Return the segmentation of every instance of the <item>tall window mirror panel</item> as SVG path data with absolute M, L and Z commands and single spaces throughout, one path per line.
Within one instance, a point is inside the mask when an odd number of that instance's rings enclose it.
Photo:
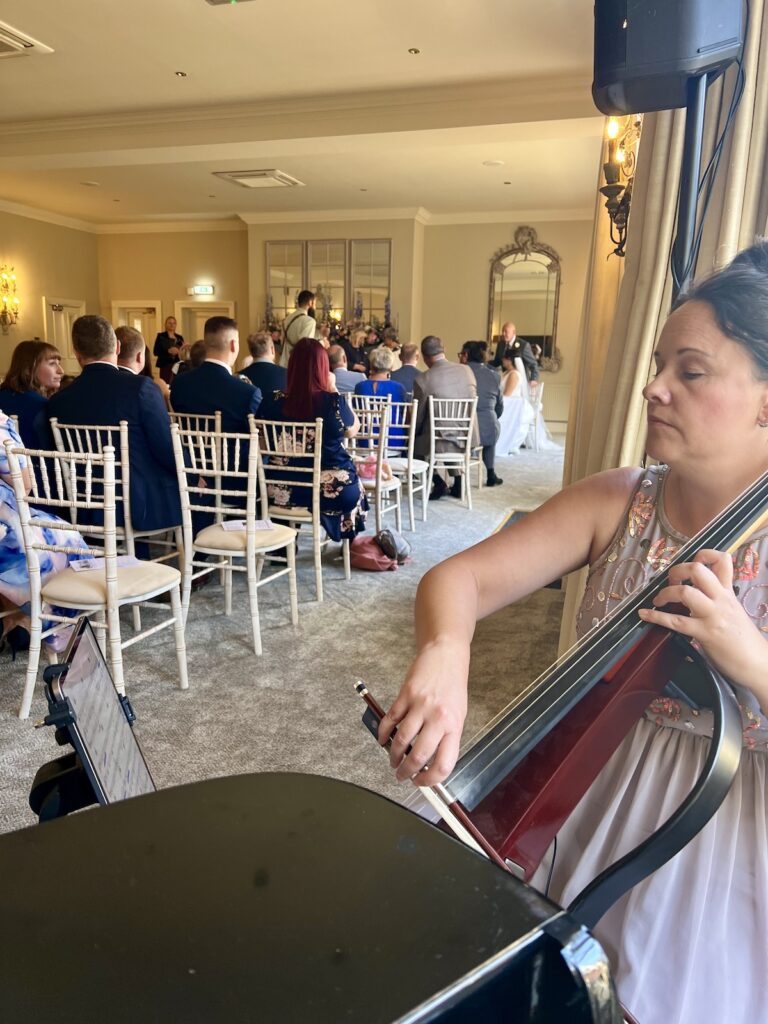
M 318 318 L 325 320 L 341 320 L 345 318 L 347 308 L 346 295 L 346 244 L 345 240 L 313 241 L 307 242 L 308 277 L 309 289 L 315 293 Z
M 305 245 L 304 241 L 274 242 L 266 242 L 267 281 L 269 305 L 272 316 L 280 322 L 295 309 L 297 293 L 304 287 L 305 273 Z
M 374 319 L 382 322 L 389 320 L 389 301 L 391 281 L 391 241 L 384 239 L 377 240 L 351 240 L 350 245 L 350 279 L 353 316 L 371 323 Z

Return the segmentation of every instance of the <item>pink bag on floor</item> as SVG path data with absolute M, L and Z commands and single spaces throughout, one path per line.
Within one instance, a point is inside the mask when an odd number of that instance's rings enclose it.
M 353 568 L 369 571 L 395 571 L 398 567 L 397 561 L 385 555 L 374 538 L 370 536 L 358 536 L 350 544 L 350 561 Z

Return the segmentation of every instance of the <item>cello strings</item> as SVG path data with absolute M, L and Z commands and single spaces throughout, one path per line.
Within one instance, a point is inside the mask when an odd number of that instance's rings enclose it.
M 508 717 L 501 731 L 492 741 L 493 745 L 504 742 L 505 735 L 519 723 L 523 713 L 529 711 L 529 707 L 520 708 L 531 694 L 542 700 L 560 683 L 556 675 L 568 659 L 574 659 L 573 669 L 578 671 L 580 663 L 600 632 L 607 633 L 624 623 L 660 589 L 661 576 L 668 568 L 659 570 L 639 593 L 628 595 L 608 617 L 594 627 L 512 701 L 482 730 L 471 739 L 464 754 L 474 753 L 472 758 L 463 764 L 449 779 L 454 786 L 460 778 L 488 748 L 481 745 L 484 738 Z M 758 496 L 768 480 L 767 473 L 739 496 L 715 519 L 685 543 L 669 565 L 675 565 L 689 560 L 691 553 L 705 546 L 700 539 L 719 531 L 728 533 L 741 518 L 742 505 L 752 498 Z M 588 679 L 591 666 L 587 666 L 565 689 L 559 692 L 560 697 L 566 699 Z M 514 740 L 524 739 L 550 710 L 545 707 L 539 714 Z M 606 652 L 609 657 L 627 639 L 625 632 L 616 639 Z M 491 760 L 484 770 L 495 764 L 506 752 L 511 744 L 507 743 Z M 636 618 L 629 628 L 642 628 L 646 624 Z M 746 536 L 742 533 L 733 547 L 740 546 Z M 755 533 L 754 525 L 749 532 Z

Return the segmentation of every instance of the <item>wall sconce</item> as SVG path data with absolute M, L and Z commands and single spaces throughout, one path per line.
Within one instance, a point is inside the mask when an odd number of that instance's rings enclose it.
M 20 312 L 20 302 L 17 294 L 17 280 L 13 267 L 2 265 L 0 269 L 0 329 L 4 335 L 9 332 L 9 327 L 17 323 Z
M 598 189 L 606 199 L 605 205 L 610 218 L 610 236 L 614 247 L 614 254 L 624 258 L 627 232 L 637 154 L 642 128 L 642 115 L 631 115 L 624 118 L 611 117 L 608 122 L 606 132 L 608 143 L 607 162 L 602 166 L 606 184 Z

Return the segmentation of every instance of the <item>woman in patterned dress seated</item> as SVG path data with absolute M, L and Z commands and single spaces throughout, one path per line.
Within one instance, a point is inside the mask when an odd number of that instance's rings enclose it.
M 29 602 L 30 598 L 29 579 L 20 523 L 14 491 L 11 483 L 8 459 L 4 443 L 8 439 L 21 448 L 22 441 L 8 417 L 0 410 L 0 612 L 12 612 L 0 620 L 0 634 L 6 638 L 15 658 L 16 650 L 28 647 Z M 62 520 L 56 520 L 62 524 L 60 528 L 34 527 L 39 539 L 51 544 L 88 549 L 79 533 Z M 64 569 L 79 555 L 60 552 L 40 552 L 41 580 L 43 586 L 51 575 Z M 69 626 L 45 640 L 55 650 L 61 650 L 67 643 L 69 631 Z M 36 514 L 33 509 L 32 519 L 37 515 L 45 519 L 57 519 L 46 511 Z M 72 610 L 53 609 L 54 613 L 76 616 L 77 612 Z M 27 491 L 30 487 L 27 468 L 23 467 Z M 43 630 L 51 624 L 44 621 Z
M 336 542 L 354 538 L 365 526 L 368 503 L 353 462 L 343 444 L 344 437 L 353 437 L 359 430 L 359 422 L 344 397 L 338 393 L 325 348 L 316 339 L 302 338 L 295 344 L 289 360 L 286 393 L 275 400 L 273 416 L 275 420 L 307 422 L 320 418 L 323 422 L 320 486 L 320 518 L 327 535 Z M 270 484 L 267 467 L 267 483 L 270 501 L 274 505 L 311 507 L 310 488 Z M 272 456 L 271 463 L 278 463 L 278 457 Z M 307 466 L 312 464 L 308 457 Z
M 400 780 L 410 779 L 426 764 L 419 786 L 444 781 L 456 762 L 466 709 L 470 644 L 477 621 L 583 565 L 591 567 L 577 627 L 582 635 L 652 576 L 666 571 L 677 550 L 768 469 L 768 243 L 758 244 L 680 299 L 664 327 L 656 353 L 656 376 L 644 389 L 648 415 L 647 452 L 661 463 L 644 471 L 629 467 L 602 472 L 566 488 L 520 522 L 432 569 L 420 582 L 416 605 L 418 654 L 379 732 L 383 742 L 397 724 L 390 758 Z M 693 638 L 713 665 L 731 681 L 742 710 L 744 745 L 736 780 L 716 815 L 683 851 L 616 903 L 594 929 L 611 959 L 621 1001 L 642 1024 L 741 1024 L 768 1019 L 768 808 L 765 803 L 768 769 L 768 528 L 761 528 L 731 556 L 708 549 L 669 571 L 666 585 L 642 618 Z M 698 778 L 710 744 L 712 714 L 665 697 L 655 700 L 612 757 L 560 831 L 549 895 L 564 906 L 604 868 L 629 851 L 667 819 Z M 690 615 L 674 615 L 659 609 L 670 603 L 683 603 Z M 532 882 L 545 887 L 547 861 Z

